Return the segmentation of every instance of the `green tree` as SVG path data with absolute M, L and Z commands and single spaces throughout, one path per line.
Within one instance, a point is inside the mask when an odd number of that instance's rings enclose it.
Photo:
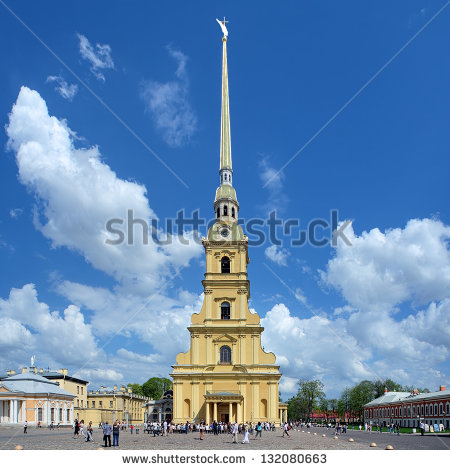
M 160 399 L 164 393 L 166 391 L 172 388 L 172 381 L 166 378 L 153 377 L 148 380 L 142 385 L 143 395 L 150 397 L 155 400 Z
M 404 387 L 401 384 L 397 383 L 390 379 L 379 379 L 373 382 L 373 384 L 375 393 L 375 397 L 373 398 L 377 398 L 383 395 L 386 388 L 389 391 L 404 391 Z
M 314 408 L 318 408 L 320 400 L 325 399 L 325 394 L 323 391 L 324 386 L 322 382 L 317 379 L 308 381 L 303 379 L 298 381 L 299 389 L 296 397 L 299 403 L 306 412 L 306 416 L 307 422 L 312 414 Z
M 133 393 L 136 394 L 143 395 L 143 391 L 142 386 L 136 383 L 132 384 L 130 382 L 127 387 L 129 387 L 131 388 Z
M 328 423 L 329 416 L 330 412 L 330 405 L 329 400 L 324 397 L 322 397 L 319 401 L 318 407 L 318 411 L 319 411 L 324 415 L 325 415 L 326 422 Z
M 360 422 L 363 418 L 364 406 L 365 404 L 371 401 L 375 398 L 375 390 L 374 383 L 368 380 L 364 380 L 357 385 L 350 389 L 349 397 L 350 401 L 350 407 L 353 415 L 357 415 L 356 416 Z

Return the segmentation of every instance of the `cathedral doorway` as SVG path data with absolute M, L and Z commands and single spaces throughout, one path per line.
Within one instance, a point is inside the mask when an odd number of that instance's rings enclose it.
M 229 421 L 229 415 L 227 414 L 221 414 L 221 418 L 220 420 L 221 422 L 228 423 Z

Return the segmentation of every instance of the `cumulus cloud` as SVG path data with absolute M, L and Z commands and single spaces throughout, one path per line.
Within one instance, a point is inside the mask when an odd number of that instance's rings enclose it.
M 102 71 L 109 69 L 114 69 L 114 63 L 111 54 L 111 47 L 107 44 L 102 45 L 97 43 L 94 49 L 87 37 L 81 34 L 77 34 L 79 41 L 79 50 L 81 57 L 89 62 L 91 66 L 90 69 L 96 78 L 101 81 L 105 82 L 105 77 Z
M 279 248 L 279 247 L 275 245 L 271 245 L 265 249 L 265 256 L 272 261 L 277 264 L 281 266 L 287 266 L 287 259 L 289 255 L 289 251 L 287 249 Z
M 316 315 L 302 319 L 296 316 L 283 304 L 277 304 L 262 318 L 261 323 L 267 333 L 263 334 L 262 341 L 267 351 L 273 351 L 276 355 L 285 379 L 281 388 L 282 393 L 291 393 L 296 386 L 293 381 L 303 377 L 317 377 L 324 381 L 331 392 L 342 389 L 342 383 L 353 383 L 356 377 L 361 378 L 369 378 L 374 375 L 364 362 L 371 357 L 370 350 L 359 345 L 356 339 L 346 332 L 346 323 L 342 320 L 333 321 Z
M 174 360 L 174 349 L 185 350 L 190 342 L 186 327 L 193 311 L 198 310 L 202 300 L 198 296 L 182 290 L 168 296 L 167 292 L 175 275 L 202 252 L 202 247 L 192 240 L 192 232 L 184 235 L 192 241 L 185 246 L 175 237 L 172 244 L 161 247 L 150 241 L 145 245 L 141 226 L 135 228 L 133 244 L 125 243 L 118 245 L 106 244 L 105 240 L 114 238 L 105 228 L 107 220 L 121 217 L 124 221 L 122 229 L 128 235 L 127 211 L 131 208 L 134 220 L 156 218 L 146 196 L 146 188 L 138 183 L 122 180 L 102 160 L 98 147 L 76 148 L 74 133 L 65 121 L 49 115 L 45 102 L 36 91 L 23 87 L 11 112 L 7 129 L 9 149 L 15 152 L 19 179 L 37 198 L 35 225 L 51 242 L 54 247 L 66 247 L 80 254 L 93 266 L 114 278 L 117 282 L 112 289 L 100 288 L 58 279 L 53 280 L 54 288 L 71 302 L 62 316 L 52 318 L 54 327 L 46 332 L 53 337 L 46 342 L 56 348 L 60 329 L 66 341 L 65 332 L 68 324 L 73 332 L 84 324 L 91 335 L 106 345 L 114 338 L 135 338 L 148 346 L 151 352 L 145 356 L 119 347 L 119 352 L 104 359 L 105 369 L 116 370 L 123 377 L 129 377 L 131 363 L 134 371 L 147 380 L 151 361 L 153 370 L 161 374 L 167 374 L 167 365 Z M 95 368 L 98 362 L 61 346 L 75 358 L 76 366 L 95 380 L 120 380 L 108 374 L 103 378 Z M 14 317 L 26 330 L 15 324 L 14 337 L 26 339 L 30 313 L 42 308 L 46 319 L 50 308 L 35 301 L 28 309 L 22 309 L 23 317 Z M 67 364 L 68 354 L 59 357 L 61 367 Z M 89 323 L 83 322 L 82 310 L 89 312 Z
M 321 272 L 321 281 L 341 292 L 346 304 L 334 310 L 335 319 L 332 325 L 343 325 L 343 337 L 352 338 L 359 347 L 366 349 L 372 359 L 368 363 L 368 371 L 383 377 L 390 376 L 399 381 L 434 388 L 438 387 L 435 372 L 440 366 L 443 374 L 450 351 L 450 253 L 448 247 L 450 228 L 438 220 L 424 219 L 413 219 L 408 222 L 404 229 L 396 228 L 383 233 L 376 228 L 359 236 L 349 226 L 347 233 L 352 245 L 339 242 L 334 257 L 329 260 L 326 271 Z
M 120 218 L 124 221 L 120 227 L 124 233 L 128 233 L 127 211 L 132 209 L 134 220 L 139 218 L 148 221 L 156 216 L 149 205 L 144 185 L 120 179 L 102 159 L 98 147 L 75 148 L 73 133 L 66 122 L 49 115 L 45 102 L 36 91 L 23 87 L 10 114 L 7 129 L 9 148 L 15 152 L 20 181 L 34 193 L 40 202 L 37 212 L 36 225 L 41 232 L 52 241 L 54 247 L 64 246 L 80 253 L 95 267 L 112 276 L 123 285 L 148 292 L 158 288 L 180 268 L 188 264 L 191 259 L 201 253 L 201 246 L 193 242 L 183 246 L 176 237 L 171 244 L 161 248 L 151 241 L 146 245 L 141 226 L 135 224 L 133 244 L 125 242 L 119 245 L 106 244 L 106 240 L 115 238 L 106 229 L 107 220 Z
M 55 82 L 56 84 L 55 89 L 63 98 L 69 100 L 67 101 L 72 101 L 78 91 L 78 84 L 68 84 L 61 75 L 56 76 L 48 76 L 46 80 L 47 83 Z
M 189 81 L 186 70 L 187 56 L 180 51 L 168 46 L 167 48 L 169 55 L 177 62 L 177 68 L 175 74 L 175 80 L 165 82 L 161 82 L 150 80 L 143 83 L 141 91 L 141 99 L 145 102 L 146 110 L 150 113 L 156 127 L 162 134 L 164 140 L 170 147 L 178 147 L 188 142 L 195 132 L 197 128 L 197 118 L 189 102 Z
M 377 308 L 390 308 L 407 300 L 412 300 L 420 305 L 435 300 L 441 300 L 450 296 L 450 252 L 447 247 L 450 236 L 450 228 L 439 221 L 428 219 L 414 219 L 409 221 L 403 230 L 399 228 L 388 230 L 384 233 L 376 228 L 359 236 L 355 235 L 352 227 L 347 228 L 346 233 L 351 242 L 351 247 L 339 241 L 335 257 L 329 261 L 326 272 L 322 273 L 322 279 L 340 291 L 349 303 L 362 310 Z
M 0 299 L 0 322 L 2 334 L 0 342 L 1 360 L 3 367 L 10 367 L 10 364 L 22 359 L 22 365 L 27 364 L 30 355 L 38 351 L 42 361 L 72 365 L 93 360 L 99 361 L 103 359 L 103 354 L 98 346 L 90 325 L 86 323 L 84 315 L 76 306 L 69 305 L 62 314 L 56 311 L 51 311 L 48 305 L 38 300 L 37 292 L 33 284 L 26 284 L 21 289 L 12 288 L 8 299 Z M 20 348 L 20 353 L 15 349 Z

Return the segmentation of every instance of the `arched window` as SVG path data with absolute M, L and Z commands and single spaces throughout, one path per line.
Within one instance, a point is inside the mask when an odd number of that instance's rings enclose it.
M 228 302 L 223 302 L 221 305 L 221 319 L 230 319 L 230 303 Z
M 222 346 L 220 349 L 220 363 L 223 364 L 231 364 L 231 348 L 228 346 Z
M 220 218 L 220 208 L 217 208 L 217 218 Z
M 232 207 L 232 217 L 235 218 L 235 209 L 236 208 Z
M 230 259 L 226 256 L 221 259 L 221 273 L 230 273 Z
M 223 208 L 223 215 L 226 216 L 228 215 L 228 206 L 225 205 Z

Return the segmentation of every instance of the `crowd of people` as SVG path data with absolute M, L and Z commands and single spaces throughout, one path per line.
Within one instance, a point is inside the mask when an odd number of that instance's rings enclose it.
M 195 432 L 199 432 L 200 440 L 204 439 L 205 435 L 230 435 L 233 443 L 237 443 L 241 436 L 243 444 L 249 443 L 251 438 L 256 439 L 262 439 L 262 432 L 275 432 L 276 428 L 275 423 L 265 422 L 249 423 L 213 422 L 209 424 L 202 421 L 199 423 L 192 423 L 188 421 L 184 424 L 176 424 L 166 421 L 159 422 L 153 421 L 143 422 L 143 432 L 155 437 L 160 436 L 165 437 L 171 434 L 187 434 Z M 127 423 L 116 420 L 112 425 L 107 422 L 98 425 L 102 438 L 104 447 L 118 447 L 120 431 L 125 432 L 129 429 L 133 434 L 134 425 L 127 426 Z M 74 431 L 73 438 L 82 438 L 87 442 L 91 441 L 94 442 L 94 429 L 91 420 L 87 426 L 83 420 L 75 420 L 73 426 Z M 293 423 L 281 423 L 281 430 L 283 431 L 282 438 L 286 435 L 290 437 L 289 432 L 292 427 Z M 111 445 L 111 434 L 113 438 Z

